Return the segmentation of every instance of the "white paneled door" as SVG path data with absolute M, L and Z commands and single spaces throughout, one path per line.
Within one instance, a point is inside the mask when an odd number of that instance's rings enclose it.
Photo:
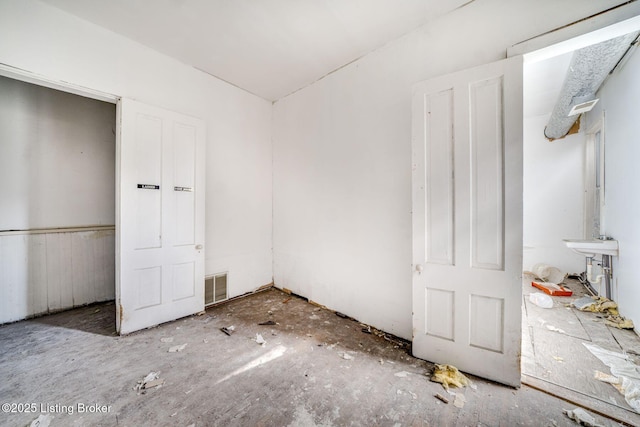
M 117 315 L 116 322 L 119 333 L 124 334 L 172 320 L 204 310 L 204 190 L 205 126 L 202 120 L 123 98 L 119 104 L 121 119 L 117 158 L 118 169 L 116 231 L 116 299 Z
M 461 370 L 511 386 L 520 386 L 522 239 L 522 57 L 509 59 L 419 83 L 414 86 L 412 155 L 413 169 L 413 353 L 417 357 L 437 363 L 454 365 Z

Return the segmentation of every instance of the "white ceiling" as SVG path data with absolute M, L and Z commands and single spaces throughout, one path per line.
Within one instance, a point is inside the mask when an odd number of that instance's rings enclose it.
M 276 100 L 312 83 L 330 72 L 339 68 L 424 24 L 434 18 L 471 1 L 467 0 L 172 0 L 41 0 L 47 3 L 129 38 L 235 85 L 268 100 Z

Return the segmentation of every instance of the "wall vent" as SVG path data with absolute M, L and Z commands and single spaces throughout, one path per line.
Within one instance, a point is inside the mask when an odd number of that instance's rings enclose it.
M 227 286 L 227 273 L 223 273 L 219 274 L 205 278 L 205 305 L 209 305 L 228 299 Z

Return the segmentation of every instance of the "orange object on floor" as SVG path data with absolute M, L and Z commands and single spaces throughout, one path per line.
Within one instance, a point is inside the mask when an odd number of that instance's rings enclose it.
M 532 281 L 532 286 L 535 287 L 552 296 L 571 296 L 572 294 L 571 290 L 559 285 L 552 283 L 544 283 Z

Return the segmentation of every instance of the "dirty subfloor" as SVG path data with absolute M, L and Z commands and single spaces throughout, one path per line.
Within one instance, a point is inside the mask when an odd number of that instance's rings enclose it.
M 591 400 L 590 406 L 597 406 L 604 412 L 628 421 L 634 425 L 640 425 L 640 415 L 634 412 L 621 394 L 610 384 L 598 380 L 593 376 L 596 371 L 610 374 L 610 369 L 587 349 L 582 343 L 591 343 L 605 349 L 619 353 L 626 353 L 636 364 L 640 366 L 640 337 L 632 330 L 625 330 L 606 325 L 602 313 L 583 312 L 571 306 L 572 301 L 590 295 L 582 284 L 576 279 L 567 279 L 564 285 L 574 293 L 570 296 L 557 296 L 551 297 L 554 303 L 553 307 L 548 309 L 539 307 L 530 301 L 529 294 L 536 292 L 543 292 L 531 286 L 532 276 L 525 275 L 523 279 L 523 321 L 522 374 L 540 381 L 535 381 L 536 385 L 546 389 L 551 389 L 563 396 L 584 396 Z
M 363 332 L 361 324 L 272 288 L 207 310 L 205 314 L 192 316 L 123 337 L 114 334 L 114 307 L 112 303 L 94 305 L 0 327 L 0 402 L 23 412 L 0 412 L 0 426 L 26 426 L 43 411 L 53 415 L 52 426 L 336 426 L 576 426 L 561 411 L 576 406 L 526 386 L 517 390 L 472 377 L 474 386 L 455 391 L 464 395 L 464 407 L 453 406 L 454 397 L 426 376 L 433 365 L 410 356 L 408 349 L 383 337 Z M 158 372 L 163 385 L 139 392 L 135 385 L 151 372 Z M 619 424 L 596 414 L 596 420 L 605 427 Z M 235 332 L 228 336 L 219 329 L 235 326 Z M 450 402 L 446 404 L 435 398 L 435 394 L 446 396 Z M 256 334 L 261 334 L 267 344 L 261 345 L 256 342 Z M 187 344 L 182 351 L 168 352 L 170 348 Z M 86 412 L 97 408 L 105 411 L 98 413 Z M 257 325 L 270 320 L 276 325 Z

